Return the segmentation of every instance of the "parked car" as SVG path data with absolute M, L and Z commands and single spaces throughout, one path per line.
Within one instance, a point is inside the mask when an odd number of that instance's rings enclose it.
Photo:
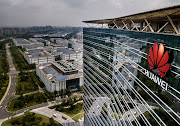
M 67 118 L 63 116 L 61 117 L 65 120 L 67 120 Z

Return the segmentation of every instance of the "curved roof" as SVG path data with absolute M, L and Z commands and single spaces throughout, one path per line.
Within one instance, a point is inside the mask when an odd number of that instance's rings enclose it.
M 138 21 L 138 22 L 145 19 L 154 20 L 161 20 L 164 18 L 162 17 L 167 18 L 166 16 L 171 15 L 172 18 L 175 19 L 180 19 L 179 16 L 180 18 L 180 5 L 178 5 L 176 6 L 168 7 L 155 10 L 144 12 L 139 13 L 126 16 L 116 18 L 108 19 L 95 20 L 83 21 L 85 23 L 96 23 L 100 24 L 107 23 L 115 21 L 127 20 L 127 21 L 129 20 Z

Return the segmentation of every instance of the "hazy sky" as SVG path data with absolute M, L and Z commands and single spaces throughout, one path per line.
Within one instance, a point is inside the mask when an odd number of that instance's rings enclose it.
M 0 26 L 36 26 L 40 25 L 65 26 L 87 26 L 81 21 L 86 20 L 113 18 L 141 12 L 160 8 L 180 4 L 180 0 L 0 0 Z

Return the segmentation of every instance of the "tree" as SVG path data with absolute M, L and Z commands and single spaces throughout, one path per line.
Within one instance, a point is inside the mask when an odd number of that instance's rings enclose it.
M 65 91 L 66 96 L 67 95 L 71 95 L 71 93 L 69 88 L 66 88 Z
M 72 107 L 74 103 L 75 102 L 73 102 L 71 97 L 69 97 L 67 101 L 67 103 L 70 107 L 71 109 Z
M 65 105 L 66 104 L 66 100 L 64 99 L 63 99 L 61 105 Z
M 64 92 L 63 94 L 63 89 L 61 89 L 60 92 L 60 96 L 63 96 Z

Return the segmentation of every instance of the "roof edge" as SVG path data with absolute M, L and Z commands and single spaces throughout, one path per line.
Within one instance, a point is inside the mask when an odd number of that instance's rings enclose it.
M 155 12 L 166 10 L 178 8 L 180 8 L 180 5 L 174 5 L 176 6 L 171 6 L 167 7 L 154 10 L 146 11 L 147 12 L 142 12 L 134 14 L 132 14 L 125 16 L 114 18 L 109 19 L 105 19 L 93 20 L 83 21 L 81 22 L 88 23 L 92 23 L 105 20 L 114 20 L 119 18 L 123 18 L 133 16 L 141 15 L 142 14 L 146 14 L 150 13 Z

